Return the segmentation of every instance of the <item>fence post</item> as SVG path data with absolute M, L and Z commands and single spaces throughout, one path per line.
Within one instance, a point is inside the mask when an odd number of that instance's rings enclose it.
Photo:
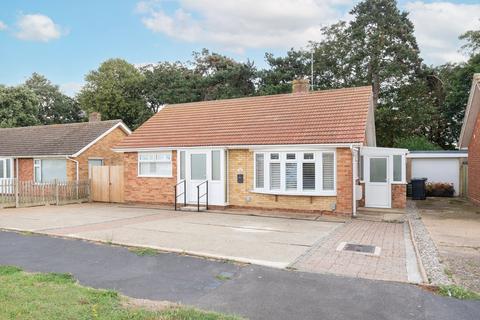
M 55 194 L 56 204 L 58 207 L 59 203 L 59 187 L 57 179 L 54 180 L 55 186 Z
M 15 207 L 18 208 L 19 206 L 19 182 L 17 177 L 15 180 L 14 178 L 15 184 L 14 183 L 15 192 Z

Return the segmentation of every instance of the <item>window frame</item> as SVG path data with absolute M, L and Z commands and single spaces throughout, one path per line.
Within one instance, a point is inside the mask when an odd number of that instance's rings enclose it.
M 34 184 L 43 184 L 52 183 L 55 179 L 51 181 L 43 181 L 43 172 L 42 174 L 43 168 L 43 161 L 47 160 L 61 160 L 67 162 L 67 159 L 63 158 L 34 158 L 33 161 L 33 180 Z M 65 180 L 57 180 L 64 182 L 64 181 L 68 181 L 68 171 L 67 164 L 65 164 L 66 166 L 65 176 Z M 39 170 L 39 175 L 40 181 L 37 181 L 36 176 L 36 171 Z
M 11 158 L 5 158 L 1 157 L 0 160 L 2 160 L 2 165 L 1 163 L 3 173 L 3 177 L 0 177 L 0 179 L 11 179 L 15 176 L 14 171 L 13 159 Z M 10 174 L 8 175 L 7 176 L 7 171 Z M 7 168 L 7 163 L 8 165 L 8 171 Z
M 173 170 L 172 166 L 173 160 L 173 156 L 172 151 L 161 151 L 157 152 L 138 152 L 137 157 L 137 176 L 143 178 L 172 178 L 173 176 Z M 169 165 L 169 174 L 167 175 L 155 174 L 141 174 L 140 169 L 140 164 L 143 163 L 168 163 Z M 168 154 L 169 156 L 169 160 L 141 160 L 141 155 L 145 155 L 146 154 Z
M 337 174 L 336 149 L 327 149 L 323 150 L 296 150 L 268 151 L 258 150 L 253 153 L 254 160 L 252 192 L 259 193 L 281 195 L 317 196 L 336 196 L 337 180 Z M 323 162 L 322 153 L 329 153 L 333 154 L 333 166 L 334 186 L 333 190 L 323 190 Z M 315 163 L 315 190 L 303 190 L 303 163 Z M 296 163 L 297 175 L 297 189 L 286 189 L 286 163 Z M 280 190 L 270 190 L 270 163 L 276 163 L 280 162 Z M 257 154 L 264 154 L 264 184 L 263 188 L 257 188 L 257 176 L 256 178 L 257 167 L 256 158 Z M 313 153 L 313 159 L 304 159 L 305 153 Z M 271 160 L 271 154 L 279 153 L 279 159 Z M 287 159 L 287 154 L 295 153 L 295 159 Z

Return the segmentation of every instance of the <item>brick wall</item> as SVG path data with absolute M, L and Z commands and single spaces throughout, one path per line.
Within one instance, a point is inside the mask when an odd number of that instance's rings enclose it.
M 124 164 L 124 177 L 125 189 L 124 197 L 126 202 L 137 203 L 168 204 L 174 204 L 174 187 L 176 183 L 176 152 L 172 150 L 172 178 L 166 178 L 138 177 L 138 153 L 125 153 L 123 158 Z
M 352 194 L 353 184 L 352 151 L 348 148 L 338 148 L 337 151 L 337 204 L 336 211 L 340 213 L 352 213 L 353 207 L 352 209 L 353 199 Z
M 32 181 L 34 178 L 34 163 L 32 158 L 25 158 L 21 159 L 18 159 L 18 163 L 19 169 L 18 173 L 20 182 L 21 181 Z M 17 160 L 14 160 L 14 176 L 16 176 L 16 169 L 15 167 L 17 163 Z
M 468 196 L 471 201 L 476 204 L 480 206 L 480 117 L 477 117 L 476 125 L 468 148 Z
M 392 184 L 391 187 L 392 207 L 393 208 L 405 208 L 406 206 L 406 185 L 404 184 Z
M 264 209 L 277 209 L 288 210 L 311 211 L 331 211 L 332 205 L 336 203 L 337 197 L 333 196 L 301 196 L 269 195 L 249 192 L 253 189 L 254 178 L 254 174 L 253 170 L 254 164 L 253 152 L 248 150 L 229 150 L 228 156 L 229 160 L 228 166 L 229 198 L 229 205 L 239 207 L 248 207 Z M 241 171 L 244 175 L 244 183 L 237 183 L 237 174 Z
M 108 166 L 115 165 L 123 165 L 123 153 L 118 153 L 111 150 L 114 146 L 120 143 L 127 134 L 121 129 L 117 127 L 117 128 L 104 137 L 80 155 L 74 159 L 78 161 L 79 165 L 79 179 L 84 180 L 88 179 L 88 159 L 103 159 L 104 165 Z M 74 161 L 67 161 L 67 178 L 70 180 L 75 180 L 76 174 L 76 166 Z

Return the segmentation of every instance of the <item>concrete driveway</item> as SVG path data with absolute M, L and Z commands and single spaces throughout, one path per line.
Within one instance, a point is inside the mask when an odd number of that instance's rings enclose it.
M 167 210 L 107 204 L 90 203 L 73 205 L 7 209 L 0 210 L 0 228 L 32 232 L 132 246 L 148 247 L 171 252 L 182 252 L 195 255 L 232 260 L 280 268 L 284 269 L 343 223 L 319 221 L 313 221 L 204 212 L 179 212 Z
M 466 200 L 459 198 L 429 198 L 426 200 L 415 202 L 421 216 L 424 224 L 434 241 L 443 261 L 447 267 L 446 273 L 455 282 L 472 290 L 480 292 L 480 208 L 473 205 Z

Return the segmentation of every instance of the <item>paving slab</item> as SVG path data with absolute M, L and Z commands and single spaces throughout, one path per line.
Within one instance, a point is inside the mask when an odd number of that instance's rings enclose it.
M 178 212 L 170 210 L 97 204 L 83 204 L 58 207 L 43 207 L 16 209 L 0 212 L 0 228 L 37 232 L 52 235 L 77 238 L 133 246 L 143 246 L 173 252 L 179 252 L 221 259 L 227 259 L 280 268 L 285 268 L 324 237 L 344 223 L 334 222 L 299 220 L 284 218 L 263 217 L 204 212 Z

